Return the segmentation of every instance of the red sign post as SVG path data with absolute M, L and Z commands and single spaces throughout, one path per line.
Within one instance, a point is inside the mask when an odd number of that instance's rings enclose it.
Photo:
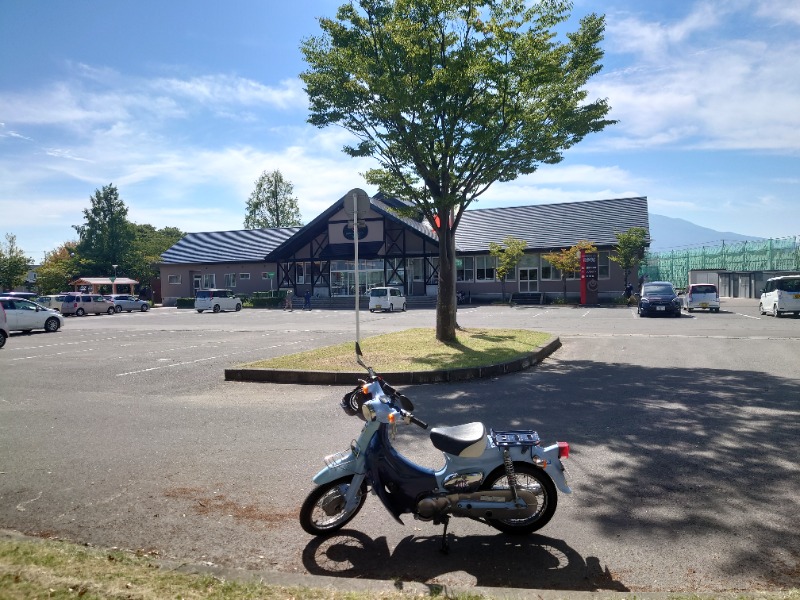
M 581 249 L 580 274 L 581 304 L 598 304 L 598 253 L 587 253 Z

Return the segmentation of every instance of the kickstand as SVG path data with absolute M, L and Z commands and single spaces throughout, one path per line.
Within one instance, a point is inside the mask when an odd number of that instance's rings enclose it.
M 449 521 L 449 516 L 445 516 L 441 519 L 444 526 L 441 541 L 441 545 L 440 552 L 445 555 L 449 554 L 449 545 L 447 539 L 447 533 Z

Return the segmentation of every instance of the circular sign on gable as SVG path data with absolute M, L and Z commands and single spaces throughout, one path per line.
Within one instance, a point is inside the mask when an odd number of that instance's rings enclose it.
M 346 224 L 343 228 L 343 234 L 346 239 L 350 240 L 354 240 L 354 228 L 352 224 Z M 358 225 L 358 236 L 360 240 L 366 238 L 368 231 L 368 226 L 364 223 Z

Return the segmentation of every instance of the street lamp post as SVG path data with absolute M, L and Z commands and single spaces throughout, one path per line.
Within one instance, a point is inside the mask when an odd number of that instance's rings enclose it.
M 111 265 L 114 269 L 114 274 L 112 278 L 111 277 L 112 285 L 112 294 L 116 294 L 116 287 L 117 269 L 118 265 L 116 264 Z

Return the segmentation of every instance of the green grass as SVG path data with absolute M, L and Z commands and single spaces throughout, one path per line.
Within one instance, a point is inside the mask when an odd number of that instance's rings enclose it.
M 527 330 L 503 329 L 462 329 L 457 332 L 457 343 L 447 344 L 435 340 L 435 330 L 420 328 L 366 338 L 360 342 L 365 362 L 380 372 L 428 371 L 465 368 L 503 363 L 528 355 L 553 338 L 550 334 Z M 354 341 L 306 352 L 240 365 L 243 368 L 285 369 L 290 370 L 346 372 L 360 371 L 355 361 Z

